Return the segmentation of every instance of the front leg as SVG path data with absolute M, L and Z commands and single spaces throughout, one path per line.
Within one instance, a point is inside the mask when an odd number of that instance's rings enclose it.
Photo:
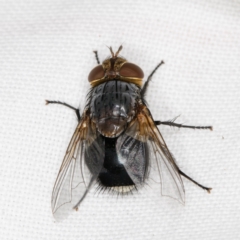
M 60 104 L 65 106 L 75 111 L 75 112 L 76 113 L 79 123 L 81 119 L 80 110 L 80 109 L 75 108 L 72 106 L 68 104 L 63 102 L 57 101 L 46 100 L 46 105 L 51 104 Z

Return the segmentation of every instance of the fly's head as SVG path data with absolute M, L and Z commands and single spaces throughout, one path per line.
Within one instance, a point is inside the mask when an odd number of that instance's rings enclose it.
M 95 67 L 90 73 L 88 77 L 90 84 L 94 87 L 104 82 L 114 80 L 118 80 L 133 83 L 141 87 L 144 74 L 141 68 L 135 64 L 129 62 L 128 63 L 126 59 L 122 57 L 118 57 L 119 53 L 122 49 L 121 45 L 116 53 L 113 52 L 112 47 L 110 47 L 111 57 L 105 60 L 104 60 L 102 64 Z

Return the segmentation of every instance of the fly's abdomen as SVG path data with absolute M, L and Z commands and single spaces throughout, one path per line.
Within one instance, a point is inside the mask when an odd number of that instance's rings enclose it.
M 114 80 L 103 83 L 97 86 L 93 89 L 91 98 L 90 103 L 90 110 L 92 119 L 96 124 L 96 126 L 101 135 L 109 138 L 113 138 L 118 136 L 126 129 L 127 125 L 132 119 L 135 115 L 135 109 L 137 100 L 139 97 L 139 89 L 135 84 L 119 81 Z
M 101 185 L 105 187 L 112 187 L 129 186 L 133 186 L 134 184 L 132 180 L 128 174 L 123 164 L 119 161 L 119 157 L 116 150 L 116 146 L 117 138 L 104 138 L 105 148 L 105 152 L 103 168 L 99 174 L 98 178 Z

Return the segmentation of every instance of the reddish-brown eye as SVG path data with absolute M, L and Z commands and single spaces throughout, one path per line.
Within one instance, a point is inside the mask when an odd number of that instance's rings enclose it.
M 100 79 L 103 77 L 104 77 L 104 71 L 102 65 L 99 65 L 97 66 L 93 69 L 92 70 L 89 74 L 88 79 L 89 82 L 92 82 L 93 80 Z
M 124 64 L 121 68 L 119 72 L 120 75 L 124 77 L 130 77 L 139 78 L 143 78 L 144 76 L 144 74 L 141 68 L 136 65 L 132 63 L 127 62 L 127 63 Z

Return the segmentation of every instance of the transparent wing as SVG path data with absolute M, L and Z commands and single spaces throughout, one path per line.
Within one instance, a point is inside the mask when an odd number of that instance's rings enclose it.
M 119 136 L 116 146 L 118 157 L 119 162 L 123 165 L 134 184 L 136 188 L 144 183 L 148 175 L 149 156 L 147 142 L 140 141 L 137 137 L 137 133 L 134 129 L 130 128 L 123 134 Z M 132 135 L 134 134 L 135 136 Z
M 171 197 L 182 203 L 185 201 L 184 186 L 175 161 L 168 148 L 160 132 L 154 123 L 150 112 L 145 105 L 141 105 L 141 109 L 137 115 L 123 135 L 119 137 L 117 145 L 118 154 L 126 170 L 136 186 L 143 184 L 148 175 L 149 170 L 151 167 L 151 178 L 156 182 L 160 182 L 162 195 Z
M 51 201 L 52 205 L 52 211 L 55 218 L 60 220 L 66 217 L 73 208 L 80 200 L 82 201 L 89 189 L 91 184 L 90 183 L 97 178 L 98 174 L 101 169 L 103 162 L 103 153 L 99 144 L 97 140 L 95 125 L 91 121 L 89 116 L 85 113 L 83 116 L 76 129 L 69 144 L 53 188 Z M 91 148 L 91 153 L 90 157 L 98 156 L 97 159 L 93 159 L 95 163 L 94 167 L 89 170 L 89 165 L 87 166 L 86 160 L 89 156 L 89 148 Z

